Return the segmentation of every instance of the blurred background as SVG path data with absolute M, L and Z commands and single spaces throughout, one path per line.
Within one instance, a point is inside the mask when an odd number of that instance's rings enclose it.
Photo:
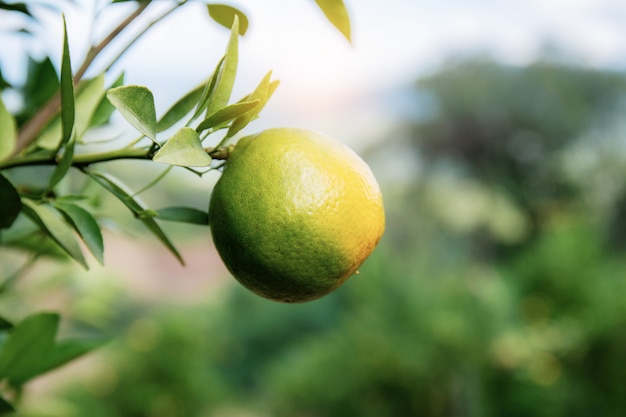
M 9 315 L 48 308 L 63 309 L 67 334 L 108 334 L 115 338 L 106 348 L 32 383 L 24 395 L 26 408 L 32 416 L 153 417 L 321 417 L 370 416 L 495 417 L 622 416 L 626 403 L 626 215 L 626 3 L 620 0 L 412 1 L 345 1 L 353 22 L 352 45 L 327 23 L 312 1 L 235 2 L 250 18 L 250 29 L 241 42 L 235 98 L 249 92 L 270 68 L 281 85 L 260 117 L 245 133 L 281 125 L 318 129 L 351 145 L 371 166 L 383 189 L 388 228 L 379 246 L 358 275 L 323 300 L 301 305 L 283 305 L 264 300 L 240 288 L 228 275 L 211 245 L 209 229 L 166 224 L 188 265 L 184 268 L 141 229 L 117 202 L 103 201 L 102 216 L 116 219 L 105 236 L 106 267 L 85 272 L 66 263 L 42 262 L 20 282 L 18 297 L 0 300 Z M 131 50 L 116 70 L 126 70 L 127 82 L 146 85 L 154 92 L 159 114 L 210 72 L 224 50 L 228 32 L 210 23 L 203 11 L 192 5 L 171 16 Z M 173 201 L 204 209 L 217 174 L 200 179 L 181 171 L 142 196 L 157 208 Z M 45 44 L 32 45 L 23 39 L 1 40 L 0 57 L 16 64 L 2 69 L 6 79 L 19 80 L 24 68 L 20 51 L 60 51 L 60 17 L 43 10 L 50 35 Z M 91 1 L 66 10 L 72 52 L 79 55 L 88 45 L 85 33 L 105 33 L 108 22 L 128 12 L 129 5 L 119 5 L 90 28 Z M 137 190 L 159 173 L 146 166 L 115 162 L 109 167 Z

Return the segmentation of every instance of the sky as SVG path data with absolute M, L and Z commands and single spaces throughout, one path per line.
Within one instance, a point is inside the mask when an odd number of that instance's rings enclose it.
M 409 84 L 419 77 L 434 71 L 449 58 L 478 53 L 487 54 L 508 64 L 523 66 L 547 51 L 565 56 L 576 64 L 598 68 L 626 69 L 626 2 L 622 0 L 491 0 L 345 0 L 352 21 L 353 43 L 348 43 L 325 19 L 312 0 L 277 0 L 249 1 L 240 0 L 227 3 L 242 9 L 250 19 L 250 30 L 240 42 L 238 77 L 234 92 L 235 101 L 252 90 L 269 69 L 282 83 L 259 120 L 249 129 L 260 129 L 272 126 L 293 125 L 321 130 L 357 146 L 381 138 L 397 116 L 398 105 L 377 100 L 383 92 Z M 126 70 L 127 82 L 148 86 L 154 93 L 158 111 L 162 112 L 179 97 L 210 74 L 225 48 L 228 32 L 209 20 L 203 4 L 186 5 L 148 33 L 115 68 L 113 72 Z M 90 24 L 91 2 L 80 2 L 80 7 L 66 9 L 71 49 L 76 62 L 86 50 L 90 39 L 99 39 L 113 23 L 131 10 L 132 5 L 116 5 L 98 17 L 95 24 Z M 61 21 L 57 14 L 46 11 L 41 14 L 45 23 L 44 44 L 27 47 L 60 56 Z M 20 61 L 10 59 L 19 54 L 21 43 L 0 38 L 0 59 L 11 68 L 2 68 L 8 76 L 20 77 Z M 16 23 L 0 17 L 0 30 Z M 159 7 L 166 7 L 169 2 L 161 1 Z

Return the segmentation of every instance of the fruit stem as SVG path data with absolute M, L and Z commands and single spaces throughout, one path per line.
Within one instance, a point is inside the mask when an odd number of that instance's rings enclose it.
M 224 146 L 212 147 L 205 148 L 205 150 L 213 159 L 218 160 L 227 160 L 230 155 L 236 146 L 233 145 Z

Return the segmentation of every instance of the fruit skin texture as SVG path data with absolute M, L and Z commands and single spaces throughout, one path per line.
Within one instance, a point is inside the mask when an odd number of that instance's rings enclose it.
M 383 234 L 385 219 L 381 192 L 372 172 L 363 160 L 344 144 L 313 131 L 288 128 L 276 128 L 243 138 L 236 145 L 228 159 L 223 173 L 212 193 L 209 209 L 209 223 L 216 248 L 227 268 L 240 283 L 260 296 L 277 301 L 295 303 L 317 299 L 333 291 L 352 275 L 371 253 Z

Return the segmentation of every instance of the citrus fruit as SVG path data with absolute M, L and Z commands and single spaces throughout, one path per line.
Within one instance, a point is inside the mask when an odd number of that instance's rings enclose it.
M 381 192 L 372 172 L 363 160 L 347 146 L 340 142 L 313 131 L 289 128 L 276 128 L 243 138 L 235 146 L 228 158 L 222 175 L 214 187 L 209 206 L 209 222 L 215 247 L 227 268 L 241 284 L 260 296 L 273 300 L 292 303 L 310 301 L 330 293 L 356 272 L 378 243 L 383 233 L 385 220 Z

